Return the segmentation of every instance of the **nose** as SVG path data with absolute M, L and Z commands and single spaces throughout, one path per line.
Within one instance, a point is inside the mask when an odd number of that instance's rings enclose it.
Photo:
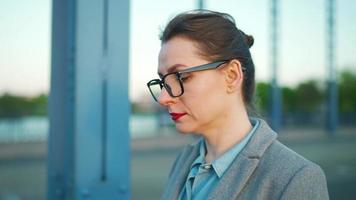
M 176 99 L 175 101 L 176 98 L 171 97 L 165 88 L 163 87 L 159 95 L 157 101 L 158 99 L 158 103 L 162 106 L 167 106 L 172 104 L 175 103 Z

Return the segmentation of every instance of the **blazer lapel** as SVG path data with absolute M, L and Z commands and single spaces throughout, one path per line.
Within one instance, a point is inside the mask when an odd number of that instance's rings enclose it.
M 186 181 L 186 179 L 190 170 L 191 165 L 198 155 L 199 151 L 199 141 L 195 144 L 187 147 L 182 153 L 182 154 L 179 159 L 175 165 L 176 169 L 174 171 L 177 173 L 172 174 L 169 181 L 168 186 L 170 187 L 165 194 L 162 199 L 178 199 L 180 193 L 182 188 Z
M 224 174 L 216 187 L 209 196 L 209 200 L 218 199 L 236 199 L 244 187 L 258 165 L 261 157 L 265 151 L 277 137 L 276 133 L 274 133 L 264 121 L 260 119 L 257 119 L 260 123 L 256 131 L 247 145 L 242 152 L 238 155 L 230 166 Z

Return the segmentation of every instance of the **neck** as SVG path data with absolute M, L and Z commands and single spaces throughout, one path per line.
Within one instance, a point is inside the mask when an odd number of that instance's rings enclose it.
M 216 159 L 236 144 L 240 142 L 249 132 L 253 128 L 249 120 L 246 110 L 243 108 L 235 110 L 237 112 L 228 112 L 236 115 L 224 117 L 223 122 L 219 127 L 205 132 L 202 134 L 206 141 L 207 154 L 205 158 L 207 163 L 211 163 L 212 161 Z

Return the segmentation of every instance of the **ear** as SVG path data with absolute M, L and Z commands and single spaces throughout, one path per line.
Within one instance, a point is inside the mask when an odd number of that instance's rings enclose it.
M 240 62 L 236 59 L 232 59 L 228 64 L 228 65 L 223 68 L 224 70 L 225 79 L 226 83 L 226 90 L 228 93 L 232 93 L 236 91 L 240 90 L 241 86 L 242 86 L 243 78 L 242 66 Z

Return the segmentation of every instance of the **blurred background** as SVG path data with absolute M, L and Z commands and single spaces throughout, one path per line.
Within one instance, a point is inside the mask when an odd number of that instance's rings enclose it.
M 190 0 L 182 0 L 178 2 L 159 0 L 152 1 L 132 0 L 130 4 L 129 77 L 129 97 L 131 105 L 131 114 L 129 120 L 131 143 L 131 199 L 158 199 L 164 186 L 170 167 L 181 147 L 196 140 L 191 136 L 182 136 L 176 133 L 170 118 L 153 102 L 145 83 L 157 76 L 157 57 L 160 47 L 159 34 L 169 20 L 180 12 L 199 8 L 204 8 L 229 13 L 235 18 L 237 27 L 254 36 L 255 43 L 251 50 L 256 68 L 256 109 L 259 116 L 270 122 L 279 134 L 279 139 L 289 147 L 321 166 L 327 175 L 330 199 L 356 199 L 356 55 L 356 29 L 355 18 L 356 2 L 347 0 L 284 1 L 264 0 L 208 0 L 204 1 Z M 47 105 L 50 85 L 51 57 L 52 0 L 35 0 L 29 1 L 13 0 L 0 2 L 0 199 L 45 199 L 47 187 L 47 142 L 49 131 L 48 109 Z

